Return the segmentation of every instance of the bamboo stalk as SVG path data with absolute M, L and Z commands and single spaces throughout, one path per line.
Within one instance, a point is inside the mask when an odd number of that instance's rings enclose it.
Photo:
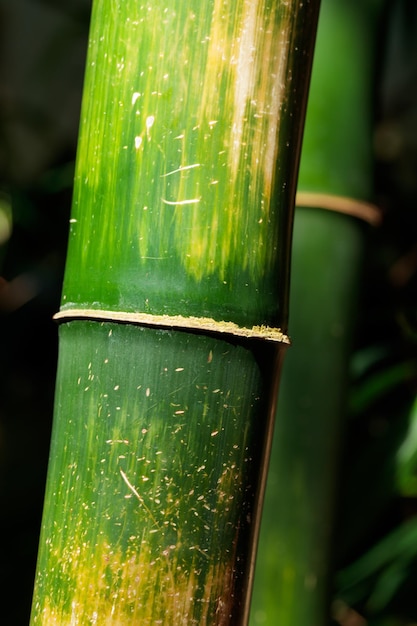
M 60 314 L 60 348 L 53 436 L 31 623 L 36 624 L 241 624 L 247 624 L 254 557 L 279 368 L 288 339 L 286 335 L 289 257 L 295 184 L 318 6 L 318 2 L 290 2 L 202 0 L 190 3 L 97 0 L 94 4 L 84 94 L 68 255 Z
M 295 341 L 286 358 L 282 376 L 258 553 L 250 624 L 290 626 L 295 623 L 305 623 L 311 626 L 323 626 L 330 621 L 333 526 L 348 375 L 348 360 L 353 328 L 364 241 L 363 229 L 351 217 L 309 208 L 297 208 L 294 227 L 290 326 Z
M 374 58 L 379 3 L 324 0 L 321 9 L 302 155 L 293 244 L 290 329 L 294 344 L 286 360 L 282 380 L 260 540 L 250 624 L 256 626 L 307 624 L 311 626 L 322 626 L 331 622 L 331 608 L 334 518 L 337 499 L 337 483 L 348 380 L 349 359 L 366 238 L 364 220 L 376 224 L 379 217 L 377 210 L 368 202 L 372 197 L 372 114 Z

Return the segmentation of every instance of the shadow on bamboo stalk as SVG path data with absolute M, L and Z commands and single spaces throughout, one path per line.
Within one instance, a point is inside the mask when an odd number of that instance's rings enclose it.
M 191 4 L 178 1 L 145 3 L 98 0 L 94 3 L 83 102 L 67 262 L 60 314 L 60 350 L 53 435 L 31 624 L 181 624 L 234 625 L 247 623 L 253 565 L 279 368 L 286 345 L 289 258 L 296 177 L 319 1 L 289 2 L 200 0 Z

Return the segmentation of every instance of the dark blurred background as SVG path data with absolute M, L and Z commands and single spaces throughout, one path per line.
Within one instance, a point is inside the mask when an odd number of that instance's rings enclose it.
M 0 498 L 0 623 L 21 626 L 28 624 L 52 421 L 58 331 L 51 317 L 58 310 L 65 258 L 82 87 L 91 5 L 91 0 L 0 0 Z M 372 551 L 381 541 L 387 555 L 361 577 L 354 593 L 344 592 L 345 578 L 335 578 L 335 597 L 342 598 L 349 617 L 339 619 L 348 626 L 410 626 L 417 624 L 417 538 L 407 556 L 386 543 L 408 521 L 417 519 L 417 489 L 406 494 L 395 481 L 395 460 L 409 426 L 417 387 L 417 5 L 416 0 L 394 0 L 388 3 L 379 53 L 380 64 L 375 77 L 375 199 L 385 212 L 382 226 L 371 234 L 364 270 L 361 303 L 353 357 L 351 403 L 342 475 L 336 565 L 342 570 Z M 369 604 L 372 593 L 394 563 L 385 603 Z
M 15 626 L 28 625 L 49 447 L 57 351 L 57 328 L 51 317 L 58 310 L 64 266 L 81 98 L 91 5 L 91 0 L 1 0 L 0 5 L 0 495 L 0 623 Z

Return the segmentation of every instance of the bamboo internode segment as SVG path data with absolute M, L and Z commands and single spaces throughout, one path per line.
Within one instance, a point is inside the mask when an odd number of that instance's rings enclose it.
M 362 220 L 374 226 L 379 225 L 382 219 L 381 212 L 379 208 L 372 204 L 352 198 L 332 194 L 308 192 L 297 192 L 296 199 L 296 206 L 305 207 L 320 208 L 337 212 L 343 213 Z
M 130 310 L 153 315 L 190 316 L 229 320 L 239 327 L 250 328 L 263 324 L 286 331 L 291 232 L 297 168 L 319 2 L 248 0 L 228 1 L 210 0 L 188 3 L 177 0 L 148 2 L 103 0 L 94 5 L 85 80 L 67 258 L 61 304 L 67 308 L 95 307 L 105 310 Z
M 278 328 L 273 328 L 263 325 L 250 328 L 241 327 L 231 321 L 217 321 L 211 318 L 204 317 L 159 315 L 154 315 L 142 313 L 85 309 L 69 309 L 61 311 L 54 315 L 54 319 L 60 321 L 68 321 L 72 319 L 85 319 L 127 323 L 156 327 L 206 331 L 257 339 L 263 339 L 268 341 L 286 344 L 291 344 L 289 337 Z
M 58 365 L 56 415 L 52 441 L 50 469 L 33 608 L 32 626 L 75 623 L 120 624 L 131 626 L 139 624 L 234 626 L 246 626 L 251 575 L 260 496 L 258 475 L 262 477 L 263 454 L 275 409 L 273 404 L 276 367 L 284 350 L 269 342 L 230 340 L 231 336 L 173 330 L 118 322 L 76 319 L 59 326 L 60 354 Z

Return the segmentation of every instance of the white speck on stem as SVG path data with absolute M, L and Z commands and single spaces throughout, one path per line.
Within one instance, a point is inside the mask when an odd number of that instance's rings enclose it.
M 192 204 L 196 204 L 200 202 L 201 201 L 201 197 L 199 198 L 195 198 L 186 200 L 178 201 L 169 201 L 163 198 L 162 197 L 162 202 L 165 204 L 172 206 L 188 205 Z
M 130 482 L 127 476 L 124 471 L 120 468 L 119 469 L 120 473 L 123 480 L 128 487 L 131 491 L 136 497 L 152 519 L 156 525 L 158 525 L 156 520 L 149 508 L 146 505 L 143 499 L 140 495 L 136 489 Z
M 166 173 L 161 176 L 162 177 L 166 177 L 176 173 L 188 170 L 195 168 L 200 167 L 201 164 L 197 163 L 195 164 L 193 164 L 185 166 L 181 166 L 178 168 L 172 171 Z
M 122 443 L 128 445 L 129 445 L 129 440 L 124 439 L 120 439 L 114 440 L 110 439 L 105 441 L 107 442 L 105 443 L 112 445 L 118 443 Z

